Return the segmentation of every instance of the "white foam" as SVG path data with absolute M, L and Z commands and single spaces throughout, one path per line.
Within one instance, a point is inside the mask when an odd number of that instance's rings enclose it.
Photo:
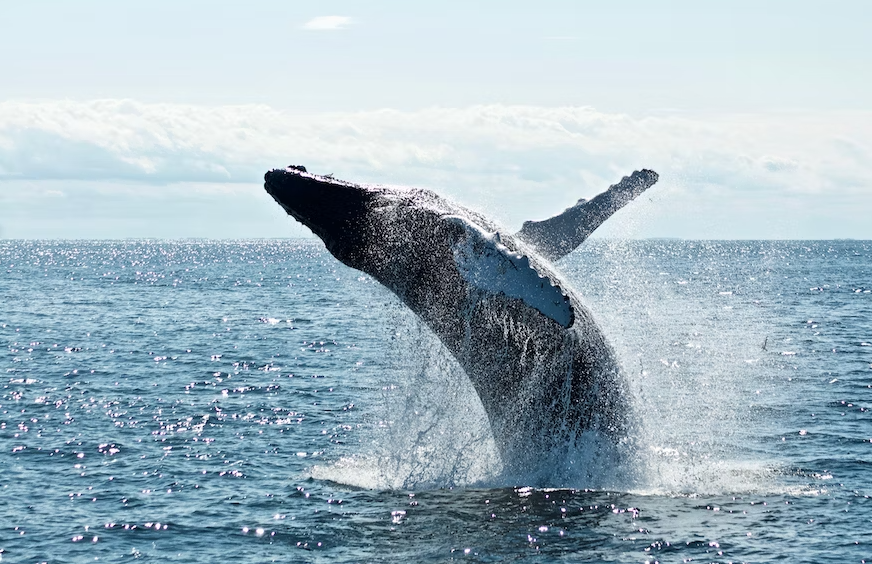
M 309 469 L 308 476 L 318 480 L 325 480 L 363 489 L 378 490 L 399 488 L 400 484 L 393 483 L 382 471 L 380 462 L 376 457 L 353 456 L 351 457 L 344 457 L 334 462 L 324 465 L 316 465 Z

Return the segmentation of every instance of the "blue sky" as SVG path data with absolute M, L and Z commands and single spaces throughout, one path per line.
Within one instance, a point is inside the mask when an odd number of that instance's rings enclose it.
M 0 238 L 277 237 L 306 235 L 262 192 L 262 174 L 268 168 L 297 163 L 347 179 L 428 187 L 496 217 L 512 230 L 524 220 L 545 217 L 598 192 L 635 169 L 647 167 L 661 172 L 661 183 L 603 227 L 604 236 L 716 238 L 872 238 L 872 36 L 866 28 L 872 19 L 872 2 L 849 2 L 494 2 L 367 2 L 56 2 L 0 3 L 0 143 Z

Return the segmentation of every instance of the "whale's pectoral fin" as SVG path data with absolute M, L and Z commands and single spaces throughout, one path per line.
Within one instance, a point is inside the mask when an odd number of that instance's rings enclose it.
M 575 249 L 609 217 L 658 181 L 658 174 L 652 170 L 644 169 L 630 175 L 589 201 L 582 200 L 559 215 L 542 221 L 526 221 L 516 236 L 532 246 L 544 256 L 553 261 L 563 257 Z
M 566 328 L 573 324 L 574 318 L 572 306 L 568 297 L 559 286 L 547 276 L 543 276 L 531 265 L 528 257 L 513 252 L 501 243 L 498 233 L 487 233 L 460 217 L 453 216 L 446 219 L 462 229 L 462 235 L 452 247 L 455 263 L 460 274 L 467 282 L 470 288 L 477 292 L 502 294 L 510 298 L 519 299 Z

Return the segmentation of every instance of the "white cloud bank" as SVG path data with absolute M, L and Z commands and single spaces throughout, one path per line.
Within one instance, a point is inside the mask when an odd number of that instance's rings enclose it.
M 352 21 L 350 17 L 340 16 L 322 16 L 313 18 L 303 25 L 304 29 L 317 31 L 338 30 L 348 27 Z
M 674 114 L 642 117 L 605 113 L 584 107 L 553 108 L 493 105 L 464 108 L 434 108 L 411 112 L 389 110 L 301 115 L 260 105 L 210 107 L 169 104 L 146 104 L 128 100 L 92 101 L 0 102 L 0 190 L 8 202 L 16 197 L 13 188 L 25 181 L 91 181 L 158 186 L 176 183 L 212 185 L 259 184 L 265 170 L 290 164 L 305 164 L 310 170 L 356 181 L 375 181 L 431 187 L 471 205 L 493 210 L 510 224 L 555 213 L 580 197 L 590 197 L 635 169 L 652 168 L 662 175 L 654 196 L 673 203 L 705 199 L 709 208 L 742 217 L 740 211 L 767 206 L 820 206 L 828 203 L 850 208 L 872 201 L 872 113 L 791 114 L 688 116 Z

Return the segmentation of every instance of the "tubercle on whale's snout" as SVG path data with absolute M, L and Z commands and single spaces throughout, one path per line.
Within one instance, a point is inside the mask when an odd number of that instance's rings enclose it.
M 268 193 L 272 195 L 278 189 L 284 179 L 292 177 L 302 177 L 303 175 L 315 177 L 311 175 L 303 165 L 291 165 L 286 168 L 278 168 L 267 171 L 264 176 L 264 186 Z

